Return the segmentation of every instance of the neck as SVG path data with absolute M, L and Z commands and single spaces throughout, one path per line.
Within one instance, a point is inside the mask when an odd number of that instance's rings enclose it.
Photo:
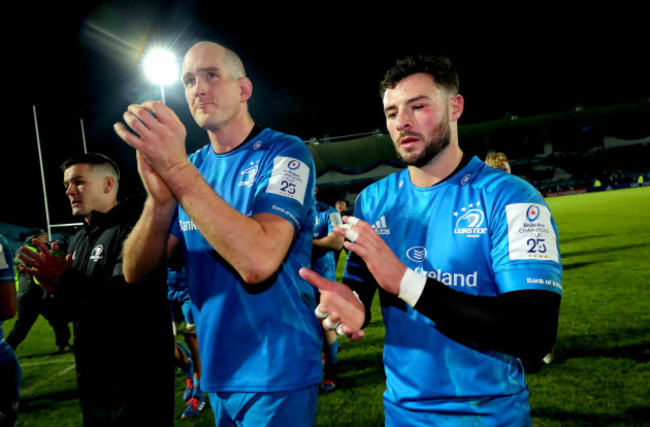
M 215 153 L 219 154 L 223 154 L 231 151 L 238 147 L 247 138 L 254 126 L 254 122 L 251 116 L 246 114 L 241 120 L 229 123 L 218 130 L 208 130 L 208 136 Z
M 409 166 L 409 175 L 414 186 L 423 188 L 432 186 L 447 178 L 457 167 L 460 163 L 464 154 L 458 145 L 457 140 L 453 140 L 445 150 L 440 153 L 425 165 L 421 167 Z
M 111 211 L 118 204 L 117 200 L 114 200 L 102 208 L 101 209 L 97 209 L 96 211 L 102 213 L 107 213 Z M 91 224 L 92 210 L 88 215 L 84 217 L 86 223 L 90 225 Z

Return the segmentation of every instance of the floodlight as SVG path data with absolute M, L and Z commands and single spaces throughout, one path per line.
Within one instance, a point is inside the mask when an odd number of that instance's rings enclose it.
M 155 49 L 149 52 L 144 61 L 145 73 L 148 78 L 159 85 L 165 85 L 173 82 L 178 79 L 178 68 L 174 54 L 164 49 Z

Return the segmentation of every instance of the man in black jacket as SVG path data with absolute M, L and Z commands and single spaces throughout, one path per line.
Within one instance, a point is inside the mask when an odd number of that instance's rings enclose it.
M 79 394 L 85 425 L 135 425 L 141 423 L 156 425 L 173 425 L 173 392 L 172 335 L 169 311 L 166 300 L 165 270 L 156 271 L 138 283 L 127 285 L 122 274 L 122 245 L 139 213 L 138 209 L 117 201 L 119 170 L 112 160 L 100 154 L 83 154 L 67 161 L 62 165 L 66 194 L 70 201 L 73 215 L 84 217 L 83 228 L 73 237 L 66 258 L 55 256 L 42 242 L 32 241 L 40 250 L 40 254 L 23 247 L 20 257 L 25 263 L 21 270 L 35 275 L 44 289 L 58 300 L 75 327 L 75 356 Z M 58 250 L 58 244 L 54 242 L 51 249 Z M 126 331 L 121 332 L 118 327 L 126 325 Z

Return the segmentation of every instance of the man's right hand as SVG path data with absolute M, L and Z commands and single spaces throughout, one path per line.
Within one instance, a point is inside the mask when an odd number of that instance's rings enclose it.
M 301 268 L 299 272 L 300 276 L 308 282 L 318 288 L 321 294 L 320 303 L 316 310 L 318 316 L 322 321 L 324 327 L 331 330 L 337 330 L 337 333 L 348 336 L 352 340 L 359 340 L 365 335 L 361 328 L 365 319 L 365 310 L 363 305 L 348 286 L 338 282 L 334 282 L 324 278 L 310 269 L 305 268 Z
M 157 173 L 146 160 L 140 151 L 136 151 L 137 163 L 138 171 L 148 195 L 150 196 L 157 205 L 175 205 L 176 201 L 168 187 Z

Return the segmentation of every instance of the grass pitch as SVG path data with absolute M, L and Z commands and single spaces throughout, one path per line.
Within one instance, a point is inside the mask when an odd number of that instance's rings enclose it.
M 547 200 L 557 222 L 564 270 L 562 302 L 554 362 L 527 376 L 534 425 L 539 426 L 617 426 L 650 425 L 650 314 L 648 310 L 650 299 L 650 231 L 645 214 L 650 211 L 650 187 L 552 198 Z M 17 426 L 81 426 L 81 417 L 76 392 L 73 354 L 54 354 L 54 336 L 47 322 L 40 318 L 17 352 L 23 369 L 20 409 Z M 384 390 L 384 377 L 382 364 L 383 330 L 379 308 L 374 306 L 373 321 L 366 330 L 366 338 L 359 342 L 343 341 L 339 361 L 340 376 L 336 391 L 320 396 L 316 425 L 321 426 L 378 426 L 383 424 L 382 394 Z M 210 408 L 192 419 L 181 420 L 183 375 L 177 373 L 176 412 L 178 425 L 214 426 L 214 422 Z M 13 319 L 2 325 L 6 336 L 11 329 Z M 146 384 L 138 384 L 142 389 L 146 393 Z M 137 385 L 137 370 L 133 380 Z M 156 408 L 142 408 L 151 411 Z

